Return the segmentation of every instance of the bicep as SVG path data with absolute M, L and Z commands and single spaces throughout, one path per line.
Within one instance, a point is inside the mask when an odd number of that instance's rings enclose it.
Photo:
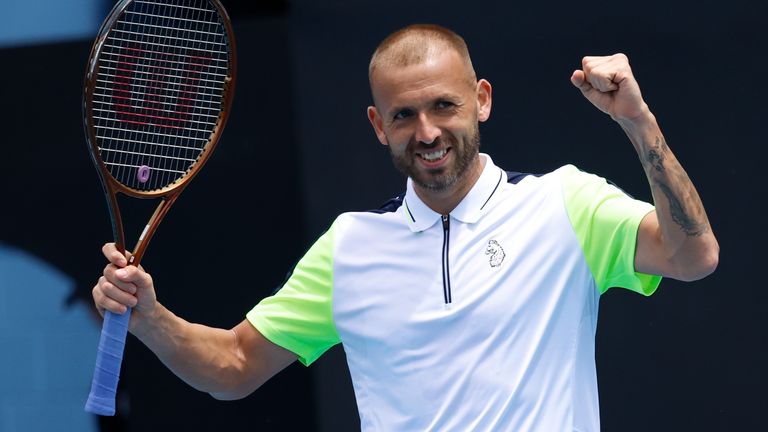
M 645 215 L 641 221 L 638 228 L 635 258 L 635 269 L 637 272 L 654 275 L 668 276 L 670 273 L 670 261 L 664 248 L 658 218 L 655 210 Z

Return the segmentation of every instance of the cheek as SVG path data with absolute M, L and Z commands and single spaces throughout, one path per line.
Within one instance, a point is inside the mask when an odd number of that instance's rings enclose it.
M 460 129 L 456 130 L 457 136 L 468 137 L 472 137 L 477 129 L 478 125 L 478 121 L 476 117 L 463 122 Z
M 390 130 L 385 133 L 386 137 L 387 144 L 393 152 L 398 153 L 403 153 L 408 146 L 410 139 L 412 135 L 402 130 Z
M 409 149 L 408 143 L 406 143 L 398 141 L 390 141 L 389 148 L 390 148 L 390 152 L 396 155 L 405 155 L 408 151 L 408 147 Z

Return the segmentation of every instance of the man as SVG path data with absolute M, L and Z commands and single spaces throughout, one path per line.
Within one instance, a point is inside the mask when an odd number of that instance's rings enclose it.
M 308 365 L 334 344 L 343 342 L 353 380 L 363 430 L 505 430 L 524 431 L 599 430 L 599 417 L 593 343 L 600 293 L 618 285 L 650 296 L 663 276 L 689 281 L 705 277 L 717 267 L 719 248 L 697 193 L 666 143 L 641 94 L 625 56 L 586 57 L 570 79 L 589 101 L 613 118 L 624 129 L 638 153 L 653 192 L 654 206 L 631 199 L 602 179 L 568 165 L 541 177 L 505 172 L 479 151 L 478 123 L 490 118 L 493 91 L 488 81 L 476 78 L 464 40 L 449 30 L 433 25 L 416 25 L 391 34 L 375 51 L 368 71 L 375 106 L 368 107 L 368 117 L 380 142 L 389 147 L 395 166 L 409 177 L 406 193 L 375 212 L 343 213 L 303 257 L 282 289 L 252 309 L 245 320 L 229 331 L 185 322 L 158 303 L 150 275 L 126 264 L 126 259 L 110 243 L 102 249 L 110 262 L 93 291 L 96 307 L 120 313 L 134 306 L 130 331 L 151 348 L 166 365 L 192 386 L 224 400 L 244 397 L 297 358 Z

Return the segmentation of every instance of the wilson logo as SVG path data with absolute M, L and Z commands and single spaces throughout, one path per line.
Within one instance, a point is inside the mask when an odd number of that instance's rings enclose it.
M 113 103 L 117 117 L 121 122 L 138 125 L 151 125 L 165 128 L 182 129 L 186 128 L 192 114 L 199 115 L 199 110 L 207 108 L 210 103 L 200 90 L 205 88 L 205 73 L 212 59 L 192 49 L 174 52 L 161 52 L 128 46 L 123 48 L 116 62 L 113 80 Z

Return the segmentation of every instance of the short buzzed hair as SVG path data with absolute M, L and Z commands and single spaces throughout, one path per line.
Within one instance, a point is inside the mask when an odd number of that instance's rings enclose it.
M 441 53 L 447 49 L 454 50 L 466 64 L 469 72 L 468 81 L 473 84 L 477 80 L 471 61 L 467 46 L 463 38 L 451 30 L 441 26 L 432 24 L 413 24 L 391 34 L 382 41 L 375 51 L 369 64 L 369 83 L 373 86 L 373 74 L 377 68 L 386 67 L 403 67 L 421 63 L 435 55 Z

